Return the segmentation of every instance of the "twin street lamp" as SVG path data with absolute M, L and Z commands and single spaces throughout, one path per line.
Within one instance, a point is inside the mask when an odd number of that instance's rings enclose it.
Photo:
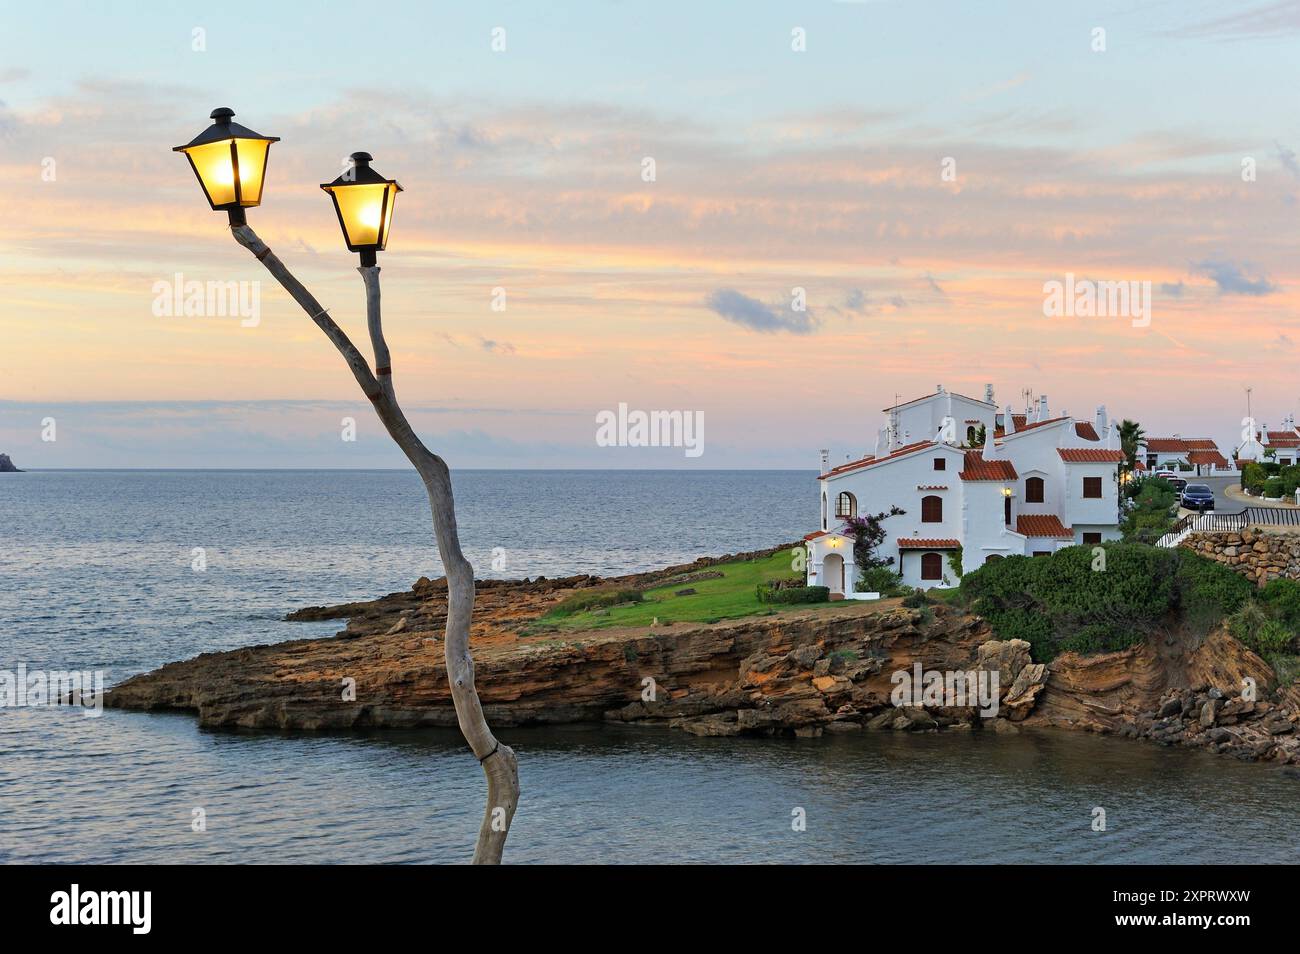
M 460 548 L 449 468 L 441 457 L 429 450 L 415 433 L 398 402 L 394 387 L 392 361 L 382 328 L 377 252 L 385 249 L 391 225 L 394 201 L 402 186 L 371 169 L 369 153 L 352 153 L 350 166 L 332 182 L 319 186 L 331 197 L 348 249 L 361 255 L 360 272 L 366 291 L 366 324 L 373 351 L 373 366 L 331 315 L 248 225 L 245 210 L 261 204 L 269 146 L 279 138 L 263 136 L 232 121 L 233 110 L 222 108 L 212 111 L 213 125 L 176 151 L 186 155 L 212 209 L 228 213 L 232 236 L 262 263 L 339 351 L 382 424 L 422 478 L 430 503 L 437 543 L 447 582 L 447 612 L 443 645 L 447 684 L 461 730 L 486 775 L 488 798 L 474 853 L 474 863 L 499 863 L 520 794 L 515 751 L 497 740 L 487 723 L 476 689 L 469 640 L 475 592 L 473 569 Z
M 280 138 L 263 136 L 232 120 L 234 111 L 223 106 L 210 113 L 214 123 L 187 144 L 173 148 L 187 157 L 212 209 L 227 212 L 231 226 L 246 225 L 245 209 L 261 205 L 269 147 Z M 332 182 L 319 186 L 331 196 L 348 250 L 361 254 L 361 267 L 372 267 L 377 264 L 376 253 L 385 249 L 391 224 L 395 196 L 403 189 L 396 180 L 386 179 L 370 167 L 372 156 L 364 151 L 351 154 L 351 166 Z

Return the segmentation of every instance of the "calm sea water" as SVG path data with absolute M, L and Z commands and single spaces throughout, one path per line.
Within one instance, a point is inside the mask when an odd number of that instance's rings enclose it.
M 1068 733 L 994 737 L 860 735 L 812 740 L 697 739 L 664 731 L 619 726 L 503 731 L 520 753 L 523 798 L 507 854 L 512 861 L 1253 862 L 1300 860 L 1300 783 L 1272 769 L 1189 752 Z M 106 669 L 110 682 L 200 652 L 335 632 L 339 624 L 285 624 L 283 614 L 299 606 L 377 597 L 439 572 L 421 486 L 414 475 L 402 472 L 50 472 L 0 476 L 0 668 Z M 0 709 L 0 861 L 230 862 L 440 862 L 465 860 L 481 814 L 482 776 L 457 735 L 448 731 L 299 734 L 213 732 L 182 715 L 109 712 L 94 720 L 67 709 Z M 463 544 L 482 577 L 627 572 L 796 539 L 816 517 L 813 474 L 801 472 L 468 472 L 455 476 Z M 1092 809 L 1106 808 L 1108 831 L 1091 831 Z M 195 807 L 206 812 L 207 832 L 190 830 Z M 807 831 L 791 830 L 794 810 L 806 812 Z M 490 569 L 496 547 L 504 548 L 505 570 Z M 195 548 L 202 548 L 207 569 L 194 571 Z

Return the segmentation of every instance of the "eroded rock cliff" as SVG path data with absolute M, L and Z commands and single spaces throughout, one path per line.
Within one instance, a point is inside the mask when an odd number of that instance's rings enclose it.
M 1295 690 L 1272 695 L 1271 672 L 1263 661 L 1222 631 L 1199 640 L 1176 632 L 1121 652 L 1088 657 L 1067 654 L 1046 665 L 1032 663 L 1024 641 L 995 641 L 985 621 L 939 603 L 909 610 L 895 600 L 814 606 L 724 622 L 534 634 L 531 625 L 558 601 L 582 588 L 615 583 L 641 587 L 709 565 L 702 563 L 613 581 L 586 576 L 555 580 L 480 583 L 473 635 L 478 687 L 489 722 L 498 727 L 583 721 L 663 723 L 699 735 L 782 734 L 806 735 L 867 729 L 1019 731 L 1019 726 L 1054 726 L 1141 737 L 1168 744 L 1200 745 L 1244 757 L 1300 763 Z M 107 704 L 120 708 L 193 710 L 204 725 L 272 729 L 439 726 L 456 725 L 442 661 L 441 631 L 447 606 L 443 582 L 422 580 L 411 590 L 371 602 L 299 611 L 296 619 L 350 618 L 340 635 L 203 655 L 130 679 L 110 692 Z M 894 705 L 894 674 L 920 666 L 926 672 L 998 672 L 997 714 L 985 719 L 974 705 Z M 1240 697 L 1250 685 L 1258 695 L 1248 705 Z

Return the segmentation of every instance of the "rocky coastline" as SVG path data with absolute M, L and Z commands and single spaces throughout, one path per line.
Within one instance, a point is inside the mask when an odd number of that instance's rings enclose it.
M 942 603 L 906 608 L 899 601 L 791 607 L 762 615 L 714 622 L 573 631 L 538 629 L 535 622 L 558 602 L 586 588 L 611 585 L 642 587 L 682 582 L 716 564 L 768 552 L 702 559 L 651 573 L 604 579 L 592 576 L 479 583 L 473 634 L 477 683 L 487 719 L 497 728 L 588 721 L 663 726 L 702 736 L 787 735 L 806 737 L 871 730 L 1016 732 L 1037 727 L 1068 728 L 1207 750 L 1245 759 L 1300 766 L 1300 688 L 1277 686 L 1270 666 L 1221 628 L 1200 637 L 1176 629 L 1124 651 L 1084 657 L 1069 652 L 1046 664 L 1032 663 L 1027 642 L 996 640 L 985 620 Z M 422 579 L 410 590 L 367 602 L 303 609 L 288 616 L 296 620 L 348 619 L 339 635 L 206 654 L 131 678 L 110 691 L 105 704 L 120 709 L 191 711 L 204 726 L 255 729 L 327 730 L 456 725 L 442 658 L 441 635 L 446 613 L 445 581 Z M 894 705 L 895 674 L 919 666 L 925 671 L 998 673 L 997 713 L 986 718 L 975 705 Z
M 9 455 L 0 452 L 0 473 L 21 473 L 23 471 L 14 465 Z

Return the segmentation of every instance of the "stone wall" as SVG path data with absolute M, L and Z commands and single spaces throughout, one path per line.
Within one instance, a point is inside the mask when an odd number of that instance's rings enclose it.
M 1253 527 L 1249 527 L 1239 532 L 1195 532 L 1189 536 L 1179 545 L 1228 566 L 1260 585 L 1280 577 L 1300 579 L 1300 531 L 1283 531 Z

